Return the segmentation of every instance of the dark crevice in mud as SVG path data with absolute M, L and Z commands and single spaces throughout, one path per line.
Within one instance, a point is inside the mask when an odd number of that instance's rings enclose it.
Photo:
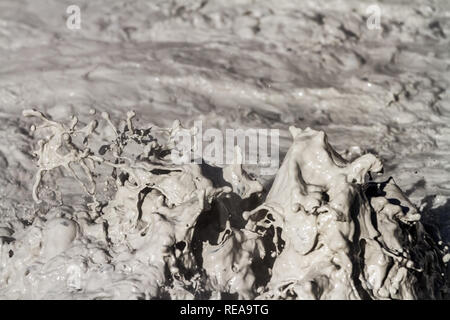
M 242 216 L 242 212 L 249 211 L 254 209 L 263 202 L 259 194 L 252 194 L 249 198 L 243 199 L 235 193 L 231 193 L 227 198 L 223 199 L 223 203 L 229 208 L 237 207 L 236 204 L 238 204 L 238 210 L 230 210 L 230 214 L 229 216 L 230 222 L 232 227 L 239 229 L 243 229 L 247 222 Z
M 175 248 L 181 251 L 182 253 L 183 251 L 186 247 L 186 242 L 184 241 L 180 241 L 175 244 Z
M 126 181 L 129 181 L 129 174 L 124 172 L 120 172 L 118 176 L 116 176 L 116 169 L 114 169 L 112 174 L 113 178 L 118 178 L 122 186 L 123 185 L 124 185 Z
M 110 145 L 103 145 L 99 148 L 98 153 L 101 155 L 105 155 L 107 151 L 108 152 L 110 149 L 111 151 L 110 146 Z
M 277 249 L 279 254 L 283 253 L 282 252 L 285 247 L 285 242 L 282 237 L 282 231 L 283 231 L 281 227 L 276 227 L 275 230 L 278 241 Z
M 153 169 L 149 171 L 152 172 L 150 173 L 157 175 L 165 175 L 170 174 L 174 172 L 181 172 L 181 170 L 173 170 L 157 169 Z
M 361 275 L 364 279 L 365 278 L 364 273 L 365 258 L 366 246 L 367 243 L 365 239 L 360 239 L 358 243 L 358 247 L 359 251 L 358 255 L 359 269 L 361 271 Z M 366 288 L 363 289 L 366 290 Z
M 142 218 L 142 214 L 143 214 L 142 210 L 142 206 L 144 202 L 147 195 L 148 194 L 154 189 L 150 187 L 146 187 L 140 191 L 138 195 L 137 207 L 138 213 L 137 221 L 140 221 Z
M 254 284 L 256 288 L 261 287 L 265 287 L 269 282 L 272 276 L 270 271 L 274 264 L 277 256 L 271 254 L 278 251 L 274 241 L 275 234 L 275 230 L 272 225 L 265 233 L 262 238 L 262 242 L 265 252 L 263 258 L 257 255 L 253 258 L 252 265 L 252 269 L 256 275 L 255 284 Z
M 365 300 L 370 300 L 371 298 L 367 291 L 363 288 L 360 277 L 361 277 L 362 270 L 361 266 L 363 265 L 362 261 L 364 261 L 364 250 L 360 246 L 360 241 L 359 241 L 361 234 L 360 223 L 358 217 L 360 213 L 361 204 L 360 202 L 360 198 L 357 196 L 350 207 L 351 218 L 353 222 L 354 226 L 354 233 L 352 241 L 352 245 L 349 246 L 349 255 L 354 257 L 353 261 L 352 266 L 351 278 L 360 297 Z
M 106 221 L 104 221 L 102 226 L 104 231 L 105 231 L 105 238 L 107 242 L 107 243 L 111 245 L 112 243 L 111 239 L 109 235 L 109 226 L 108 221 L 104 220 Z
M 218 167 L 212 166 L 205 162 L 203 162 L 200 166 L 202 174 L 207 178 L 211 180 L 213 184 L 213 186 L 217 188 L 218 187 L 226 186 L 231 187 L 230 183 L 224 180 L 223 175 L 223 169 Z
M 388 202 L 395 205 L 399 206 L 404 214 L 407 214 L 410 210 L 410 208 L 402 205 L 401 204 L 400 200 L 392 198 L 387 198 Z
M 200 214 L 197 220 L 192 237 L 191 245 L 191 249 L 193 253 L 197 266 L 201 269 L 203 265 L 203 259 L 202 255 L 203 249 L 203 243 L 207 241 L 211 244 L 218 244 L 218 237 L 221 231 L 223 231 L 223 226 L 221 225 L 220 210 L 218 209 L 220 205 L 218 202 L 214 201 L 211 205 L 211 209 L 203 212 Z
M 238 300 L 239 294 L 237 293 L 231 293 L 225 292 L 221 292 L 221 299 L 224 300 Z

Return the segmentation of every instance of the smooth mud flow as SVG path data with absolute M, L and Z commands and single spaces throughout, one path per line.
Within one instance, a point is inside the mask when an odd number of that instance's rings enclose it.
M 289 127 L 293 141 L 271 186 L 266 189 L 243 170 L 241 151 L 236 148 L 235 163 L 222 168 L 209 164 L 173 164 L 170 156 L 176 133 L 184 128 L 177 122 L 168 130 L 152 126 L 138 128 L 134 121 L 137 117 L 133 111 L 119 124 L 106 113 L 91 113 L 92 121 L 81 125 L 76 117 L 62 123 L 54 121 L 38 111 L 26 110 L 22 115 L 34 119 L 30 134 L 39 139 L 36 152 L 38 168 L 32 192 L 37 208 L 31 217 L 1 229 L 0 298 L 138 299 L 142 298 L 201 299 L 237 298 L 242 299 L 413 299 L 446 298 L 448 250 L 439 240 L 437 233 L 428 231 L 420 221 L 421 215 L 391 178 L 381 182 L 371 180 L 384 170 L 378 157 L 366 154 L 347 161 L 329 145 L 325 132 Z M 85 195 L 82 199 L 70 199 L 71 203 L 89 204 L 66 206 L 63 195 L 58 195 L 58 176 L 70 176 L 73 188 L 81 188 Z

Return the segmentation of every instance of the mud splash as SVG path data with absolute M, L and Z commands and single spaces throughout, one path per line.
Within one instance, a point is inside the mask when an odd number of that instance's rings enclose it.
M 382 171 L 382 163 L 374 155 L 366 154 L 352 161 L 345 160 L 330 145 L 324 132 L 290 127 L 293 142 L 268 193 L 258 182 L 250 178 L 242 167 L 239 149 L 235 151 L 235 163 L 225 168 L 202 164 L 176 165 L 169 160 L 174 136 L 178 130 L 187 130 L 177 120 L 171 128 L 135 128 L 133 111 L 117 128 L 105 112 L 84 126 L 79 127 L 76 116 L 66 125 L 53 121 L 36 110 L 25 110 L 22 115 L 39 119 L 42 123 L 31 128 L 35 135 L 41 135 L 36 152 L 39 166 L 33 190 L 34 199 L 41 205 L 34 218 L 20 230 L 1 228 L 0 293 L 1 298 L 134 299 L 150 299 L 154 298 L 217 299 L 228 297 L 248 299 L 398 299 L 443 298 L 446 294 L 446 264 L 448 260 L 448 248 L 439 245 L 420 221 L 420 214 L 397 186 L 392 178 L 384 182 L 374 182 L 371 177 Z M 43 187 L 43 177 L 64 169 L 81 185 L 89 200 L 85 211 L 63 205 L 50 205 Z M 96 130 L 100 121 L 106 121 L 114 137 L 108 140 L 107 135 Z

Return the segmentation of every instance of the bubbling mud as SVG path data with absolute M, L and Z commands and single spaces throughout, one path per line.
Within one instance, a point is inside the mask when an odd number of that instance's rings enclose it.
M 446 296 L 446 264 L 448 260 L 448 248 L 439 246 L 435 235 L 429 234 L 420 220 L 420 214 L 391 178 L 383 182 L 375 182 L 370 178 L 383 170 L 382 162 L 370 153 L 348 162 L 331 147 L 324 132 L 290 127 L 293 141 L 269 191 L 243 170 L 241 151 L 236 147 L 234 164 L 222 168 L 207 164 L 174 164 L 170 158 L 174 137 L 179 130 L 194 131 L 183 127 L 177 120 L 171 128 L 135 128 L 135 112 L 128 112 L 126 120 L 117 128 L 106 112 L 79 129 L 79 120 L 74 116 L 68 125 L 56 122 L 36 110 L 25 110 L 22 115 L 40 120 L 41 124 L 32 126 L 32 133 L 42 136 L 36 151 L 38 167 L 32 197 L 40 206 L 33 220 L 16 230 L 0 228 L 0 298 L 62 299 L 218 299 L 223 298 L 264 299 L 440 299 Z M 64 204 L 42 206 L 47 200 L 42 186 L 46 175 L 55 171 L 68 173 L 83 189 L 89 202 L 82 211 Z M 114 136 L 109 140 L 103 132 L 97 132 L 100 120 L 106 122 Z

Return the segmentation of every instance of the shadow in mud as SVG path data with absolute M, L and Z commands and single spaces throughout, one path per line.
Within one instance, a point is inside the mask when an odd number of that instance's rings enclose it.
M 450 198 L 448 198 L 444 204 L 436 208 L 432 208 L 433 200 L 436 196 L 434 195 L 430 195 L 425 197 L 423 201 L 425 205 L 422 211 L 423 211 L 424 223 L 432 226 L 437 229 L 442 237 L 442 241 L 446 243 L 446 244 L 450 244 Z M 438 225 L 434 227 L 433 225 Z
M 426 204 L 422 211 L 425 214 L 421 216 L 425 219 L 424 225 L 427 228 L 433 228 L 433 230 L 427 230 L 433 237 L 440 236 L 440 240 L 442 240 L 445 245 L 450 246 L 450 198 L 447 198 L 446 202 L 442 205 L 436 208 L 432 208 L 433 199 L 437 196 L 431 195 L 426 197 L 422 202 Z M 447 278 L 447 285 L 446 283 L 447 291 L 445 295 L 444 294 L 444 299 L 450 299 L 450 278 Z M 447 266 L 447 274 L 450 274 L 450 262 Z M 430 218 L 432 220 L 430 224 L 425 224 Z

